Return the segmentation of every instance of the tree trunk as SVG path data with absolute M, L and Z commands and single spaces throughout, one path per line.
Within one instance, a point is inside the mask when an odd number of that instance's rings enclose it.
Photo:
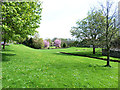
M 110 19 L 108 19 L 109 13 L 109 8 L 107 6 L 107 11 L 106 20 L 107 27 L 106 25 L 106 42 L 107 54 L 107 65 L 104 66 L 108 67 L 112 67 L 110 65 L 110 51 L 109 40 L 109 36 L 108 38 L 109 33 L 108 28 L 109 28 L 109 24 L 108 20 Z M 107 5 L 109 4 L 107 1 Z
M 112 67 L 110 65 L 110 49 L 111 48 L 107 47 L 107 65 L 104 66 L 108 67 Z
M 6 39 L 4 39 L 3 49 L 5 49 L 5 47 Z
M 95 45 L 93 45 L 93 54 L 95 54 Z

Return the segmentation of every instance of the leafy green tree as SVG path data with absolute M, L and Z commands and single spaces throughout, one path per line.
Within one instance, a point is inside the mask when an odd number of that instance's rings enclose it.
M 15 35 L 12 39 L 12 41 L 16 41 L 18 44 L 22 44 L 26 39 L 27 38 L 21 37 L 19 36 L 21 35 Z M 10 41 L 9 40 L 9 42 L 10 42 Z
M 20 35 L 19 36 L 24 38 L 28 36 L 29 35 L 34 35 L 36 31 L 36 28 L 38 28 L 40 23 L 41 17 L 41 13 L 42 9 L 41 6 L 41 2 L 34 1 L 36 2 L 2 2 L 2 13 L 1 11 L 2 15 L 2 40 L 4 41 L 3 50 L 5 47 L 5 43 L 8 41 L 13 39 L 13 37 L 15 37 L 16 35 Z
M 76 47 L 77 47 L 79 43 L 79 41 L 75 41 L 69 45 Z
M 88 16 L 82 20 L 81 21 L 77 21 L 76 23 L 77 25 L 76 27 L 72 27 L 71 32 L 71 33 L 74 37 L 75 35 L 77 39 L 78 38 L 82 40 L 87 40 L 87 44 L 92 45 L 93 45 L 93 54 L 95 54 L 95 45 L 98 45 L 98 41 L 99 42 L 102 35 L 102 33 L 104 28 L 103 26 L 105 21 L 105 17 L 101 14 L 103 14 L 101 10 L 93 10 L 95 9 L 91 10 L 92 11 L 88 12 Z

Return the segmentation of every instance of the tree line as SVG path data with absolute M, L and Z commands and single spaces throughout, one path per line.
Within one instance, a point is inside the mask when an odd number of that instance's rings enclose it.
M 74 43 L 76 41 L 69 39 L 60 38 L 56 38 L 50 39 L 50 38 L 42 40 L 44 39 L 42 37 L 41 39 L 37 33 L 32 37 L 27 38 L 24 40 L 19 42 L 19 38 L 18 41 L 15 42 L 18 44 L 23 44 L 32 48 L 38 49 L 49 48 L 47 49 L 54 48 L 66 48 L 70 47 L 75 46 Z

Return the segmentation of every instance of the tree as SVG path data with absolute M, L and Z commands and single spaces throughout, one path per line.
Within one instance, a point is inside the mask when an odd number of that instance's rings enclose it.
M 57 38 L 58 37 L 54 37 L 52 40 L 53 43 Z
M 104 26 L 105 28 L 103 33 L 102 34 L 104 38 L 103 40 L 105 43 L 105 47 L 107 51 L 107 64 L 105 66 L 111 67 L 110 64 L 110 50 L 112 41 L 116 36 L 117 38 L 117 34 L 119 33 L 117 33 L 119 30 L 120 26 L 120 22 L 116 23 L 117 14 L 116 9 L 117 11 L 117 7 L 114 11 L 112 7 L 113 7 L 113 2 L 111 2 L 107 0 L 106 2 L 106 6 L 102 4 L 101 5 L 103 13 L 103 14 L 105 17 L 105 22 Z
M 78 47 L 79 43 L 79 41 L 74 41 L 71 45 L 71 46 Z
M 18 35 L 19 36 L 15 35 L 17 36 L 13 37 L 13 41 L 15 41 L 20 44 L 21 44 L 27 39 L 22 37 L 21 37 Z
M 50 45 L 49 41 L 45 40 L 44 41 L 44 47 L 49 48 L 49 43 Z
M 115 49 L 120 49 L 120 37 L 119 35 L 116 39 L 111 42 L 111 47 Z
M 36 28 L 38 28 L 40 23 L 41 17 L 41 13 L 42 9 L 41 6 L 41 2 L 37 2 L 39 0 L 37 0 L 34 2 L 2 2 L 2 13 L 1 11 L 2 15 L 2 39 L 4 42 L 3 49 L 5 49 L 5 43 L 8 42 L 8 41 L 14 39 L 12 38 L 16 36 L 16 35 L 24 38 L 28 36 L 29 35 L 34 35 L 34 34 L 36 31 L 37 33 Z
M 68 44 L 68 40 L 64 38 L 60 38 L 61 42 L 61 47 L 65 48 L 69 45 L 66 44 Z
M 56 47 L 61 47 L 61 40 L 57 39 L 54 41 Z
M 47 38 L 49 39 L 45 39 L 49 42 L 49 46 L 50 46 L 52 42 L 50 38 Z
M 36 32 L 33 37 L 35 40 L 38 40 L 40 36 L 38 32 Z
M 96 10 L 95 9 L 91 10 L 89 13 L 88 11 L 88 16 L 82 20 L 81 21 L 77 21 L 76 23 L 77 25 L 76 27 L 72 27 L 71 32 L 72 35 L 75 36 L 77 37 L 75 38 L 80 38 L 82 40 L 87 40 L 87 43 L 85 44 L 93 45 L 93 54 L 95 54 L 95 45 L 98 45 L 98 41 L 99 42 L 101 37 L 101 33 L 103 32 L 104 19 L 105 19 L 103 15 L 102 16 L 102 11 L 100 10 Z

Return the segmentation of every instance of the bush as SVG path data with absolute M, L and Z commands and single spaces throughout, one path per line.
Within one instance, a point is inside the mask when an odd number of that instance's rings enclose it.
M 35 46 L 33 45 L 34 41 L 33 38 L 30 38 L 28 41 L 28 46 L 33 48 Z
M 26 40 L 22 43 L 25 45 L 33 48 L 34 47 L 33 44 L 33 38 L 28 39 L 27 37 Z
M 34 38 L 27 39 L 29 38 L 27 38 L 23 43 L 23 44 L 32 48 L 38 49 L 42 49 L 44 47 L 44 43 L 42 38 L 36 38 L 38 39 Z
M 36 49 L 40 49 L 44 48 L 44 43 L 42 38 L 41 38 L 37 40 L 33 40 L 33 47 Z
M 27 47 L 29 45 L 28 41 L 30 40 L 27 38 L 26 39 L 22 44 L 26 45 Z

